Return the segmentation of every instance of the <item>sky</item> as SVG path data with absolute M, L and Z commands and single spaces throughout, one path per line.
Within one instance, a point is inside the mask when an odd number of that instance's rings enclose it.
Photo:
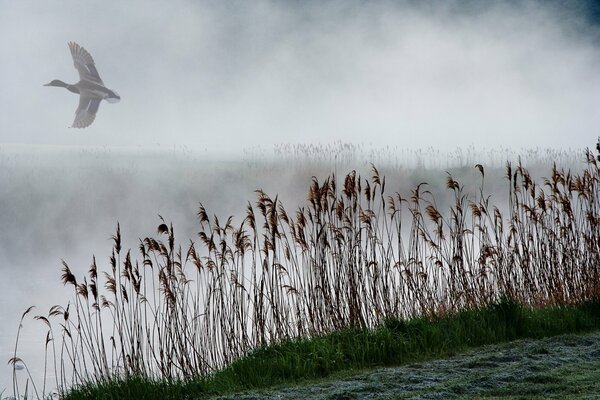
M 238 154 L 251 147 L 271 148 L 275 144 L 346 142 L 407 148 L 506 147 L 529 147 L 582 148 L 594 145 L 600 123 L 600 52 L 597 26 L 583 13 L 557 6 L 558 2 L 511 1 L 505 2 L 437 1 L 307 1 L 134 1 L 120 2 L 90 1 L 0 1 L 0 41 L 2 84 L 0 95 L 0 144 L 20 144 L 119 147 L 181 147 L 217 154 Z M 122 96 L 119 104 L 102 103 L 94 125 L 83 130 L 71 129 L 78 98 L 64 89 L 41 86 L 55 78 L 74 83 L 78 80 L 67 45 L 68 41 L 75 41 L 91 52 L 104 83 Z

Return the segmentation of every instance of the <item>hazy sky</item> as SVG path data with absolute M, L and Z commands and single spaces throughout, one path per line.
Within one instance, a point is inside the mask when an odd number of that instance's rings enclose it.
M 0 90 L 0 144 L 11 143 L 117 146 L 173 146 L 238 153 L 251 146 L 271 147 L 273 143 L 344 142 L 412 147 L 505 146 L 593 147 L 600 125 L 600 54 L 595 27 L 573 12 L 535 2 L 498 2 L 491 7 L 471 2 L 412 2 L 182 1 L 0 1 L 0 42 L 2 82 Z M 119 93 L 123 100 L 117 104 L 102 103 L 95 124 L 84 130 L 71 129 L 78 98 L 64 89 L 41 86 L 55 78 L 74 83 L 78 80 L 66 42 L 74 40 L 90 51 L 106 85 Z

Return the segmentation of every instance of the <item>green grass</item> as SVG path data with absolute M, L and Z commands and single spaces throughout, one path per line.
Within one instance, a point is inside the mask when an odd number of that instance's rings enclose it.
M 474 347 L 524 338 L 539 338 L 561 334 L 583 332 L 600 328 L 600 301 L 593 301 L 574 306 L 549 307 L 538 309 L 525 308 L 512 300 L 503 300 L 485 307 L 442 317 L 420 318 L 407 321 L 389 320 L 375 330 L 347 329 L 325 336 L 292 341 L 259 349 L 207 378 L 183 382 L 154 382 L 136 378 L 105 383 L 83 385 L 66 393 L 64 399 L 115 399 L 138 398 L 152 399 L 179 398 L 205 398 L 215 395 L 247 390 L 299 384 L 303 382 L 320 380 L 352 371 L 362 370 L 380 366 L 393 366 L 455 354 Z M 541 372 L 525 381 L 516 383 L 531 391 L 532 396 L 543 395 L 543 389 L 555 384 L 557 390 L 564 385 L 576 384 L 559 371 Z M 510 395 L 511 389 L 507 385 L 506 392 L 489 394 L 502 397 Z

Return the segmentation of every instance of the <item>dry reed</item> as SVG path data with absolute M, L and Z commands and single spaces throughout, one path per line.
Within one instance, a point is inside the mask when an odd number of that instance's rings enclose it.
M 485 194 L 485 167 L 476 164 L 481 180 L 477 196 L 466 196 L 463 185 L 448 174 L 446 184 L 454 199 L 449 209 L 440 209 L 425 184 L 419 184 L 407 195 L 387 192 L 386 180 L 373 165 L 369 179 L 352 172 L 340 180 L 333 174 L 321 182 L 313 177 L 305 206 L 290 214 L 278 199 L 257 190 L 257 203 L 248 205 L 244 221 L 213 218 L 201 204 L 198 213 L 200 229 L 197 242 L 176 246 L 174 228 L 161 219 L 157 235 L 140 240 L 138 259 L 122 248 L 119 225 L 114 236 L 108 270 L 100 273 L 94 257 L 88 275 L 78 280 L 64 261 L 62 281 L 73 288 L 73 300 L 65 307 L 53 306 L 47 316 L 38 316 L 49 328 L 46 344 L 60 338 L 60 345 L 53 349 L 56 384 L 62 390 L 89 380 L 100 382 L 118 377 L 139 376 L 171 380 L 207 376 L 258 347 L 294 338 L 321 335 L 350 326 L 372 328 L 387 319 L 442 314 L 482 305 L 506 296 L 528 305 L 568 304 L 600 297 L 600 156 L 586 151 L 586 167 L 579 175 L 553 167 L 549 177 L 536 184 L 523 164 L 507 164 L 508 204 L 503 211 Z

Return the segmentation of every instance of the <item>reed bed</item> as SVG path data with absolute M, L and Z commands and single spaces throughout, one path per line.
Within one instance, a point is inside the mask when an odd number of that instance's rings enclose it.
M 265 165 L 265 159 L 273 162 L 276 166 L 281 163 L 303 169 L 311 165 L 338 166 L 342 167 L 373 164 L 388 170 L 413 169 L 420 170 L 440 170 L 472 166 L 484 159 L 488 169 L 503 168 L 506 160 L 520 158 L 526 162 L 530 171 L 539 167 L 546 168 L 554 162 L 562 166 L 571 166 L 580 161 L 573 156 L 577 154 L 573 149 L 533 148 L 523 148 L 517 151 L 511 148 L 498 147 L 488 148 L 477 148 L 473 145 L 463 148 L 459 147 L 452 149 L 440 149 L 431 147 L 413 149 L 400 146 L 379 146 L 351 143 L 340 141 L 325 143 L 285 143 L 275 144 L 271 150 L 258 146 L 250 148 L 244 150 L 244 159 L 247 164 L 254 167 Z
M 177 243 L 174 228 L 161 218 L 156 237 L 140 239 L 137 256 L 130 250 L 124 250 L 119 224 L 112 239 L 113 245 L 107 268 L 101 269 L 94 257 L 87 275 L 77 278 L 63 261 L 62 282 L 73 289 L 73 299 L 65 306 L 52 306 L 47 314 L 34 317 L 49 326 L 45 346 L 59 391 L 88 382 L 104 383 L 116 378 L 138 377 L 171 381 L 207 377 L 258 348 L 294 339 L 316 337 L 347 328 L 373 328 L 389 320 L 442 315 L 482 306 L 506 297 L 530 307 L 572 304 L 600 298 L 600 141 L 596 153 L 585 151 L 586 165 L 578 174 L 552 167 L 548 177 L 537 183 L 522 163 L 506 164 L 507 196 L 502 205 L 494 205 L 486 193 L 485 168 L 476 164 L 480 179 L 474 196 L 466 194 L 464 185 L 448 174 L 445 185 L 454 198 L 448 209 L 440 209 L 425 182 L 406 193 L 388 192 L 390 185 L 374 166 L 366 179 L 353 171 L 341 179 L 334 174 L 321 181 L 315 177 L 311 181 L 305 205 L 290 213 L 278 199 L 258 190 L 256 203 L 249 203 L 243 221 L 213 217 L 201 204 L 198 211 L 199 230 L 197 242 Z

